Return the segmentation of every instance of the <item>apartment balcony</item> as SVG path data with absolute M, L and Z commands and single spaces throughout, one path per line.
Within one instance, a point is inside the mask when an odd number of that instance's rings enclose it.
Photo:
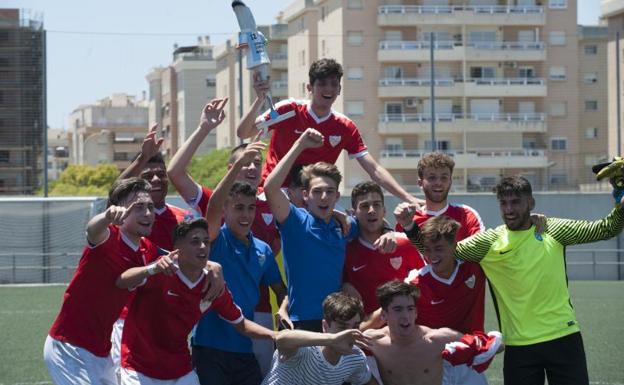
M 401 98 L 410 97 L 430 97 L 430 92 L 431 78 L 385 78 L 379 80 L 378 87 L 378 97 L 397 97 Z M 436 97 L 458 97 L 463 96 L 464 88 L 463 83 L 458 83 L 452 78 L 436 78 L 434 81 Z
M 277 80 L 271 82 L 271 92 L 272 96 L 281 97 L 288 97 L 288 81 L 286 80 Z
M 380 41 L 378 51 L 378 60 L 381 62 L 403 62 L 426 61 L 430 61 L 430 46 L 432 44 L 428 41 Z M 454 41 L 434 41 L 434 47 L 435 51 L 434 53 L 436 61 L 462 61 L 465 55 L 464 51 L 464 47 Z
M 544 7 L 540 6 L 524 5 L 436 5 L 429 6 L 404 5 L 387 5 L 378 7 L 378 26 L 408 26 L 431 25 L 496 25 L 519 26 L 545 26 L 545 18 Z
M 283 70 L 287 70 L 288 68 L 288 57 L 287 53 L 280 52 L 276 52 L 278 53 L 275 53 L 270 56 L 271 64 L 271 68 L 274 69 Z
M 456 168 L 480 169 L 530 168 L 544 168 L 548 167 L 548 160 L 544 150 L 540 149 L 469 149 L 467 150 L 449 150 L 443 151 L 453 158 L 456 164 Z M 416 149 L 412 150 L 405 150 L 381 151 L 380 164 L 387 169 L 416 169 L 418 162 L 422 156 L 430 151 L 425 149 Z
M 518 61 L 542 61 L 546 60 L 545 44 L 542 42 L 518 42 L 492 41 L 490 42 L 470 42 L 465 49 L 465 59 L 468 61 L 505 61 L 509 62 Z
M 472 133 L 485 132 L 510 133 L 514 132 L 529 133 L 545 133 L 547 128 L 545 113 L 488 113 L 466 114 L 440 113 L 436 114 L 435 125 L 436 133 L 456 133 L 461 132 Z M 378 130 L 379 134 L 395 135 L 416 134 L 429 134 L 431 130 L 431 114 L 418 113 L 418 114 L 379 114 Z
M 540 78 L 469 78 L 464 82 L 465 92 L 465 96 L 470 97 L 547 97 L 547 92 L 546 83 L 544 79 Z

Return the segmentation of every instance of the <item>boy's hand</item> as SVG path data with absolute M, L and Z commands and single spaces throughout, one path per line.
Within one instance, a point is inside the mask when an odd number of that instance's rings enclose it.
M 215 98 L 206 104 L 203 109 L 200 118 L 200 122 L 199 124 L 200 128 L 210 131 L 216 127 L 224 120 L 225 116 L 224 108 L 228 101 L 228 98 Z
M 370 348 L 370 338 L 364 335 L 363 333 L 356 329 L 348 329 L 334 335 L 330 346 L 334 349 L 339 353 L 343 355 L 347 355 L 354 354 L 353 346 L 354 344 L 362 348 L 366 349 Z
M 397 243 L 394 231 L 390 231 L 380 236 L 373 244 L 374 248 L 379 251 L 383 254 L 387 254 L 392 253 L 396 250 Z
M 167 255 L 161 256 L 155 263 L 155 268 L 154 273 L 163 273 L 167 275 L 171 275 L 175 273 L 178 269 L 176 263 L 178 256 L 178 250 L 174 250 Z
M 315 129 L 311 128 L 307 128 L 303 134 L 299 137 L 298 141 L 300 145 L 303 149 L 312 148 L 318 148 L 322 146 L 324 141 L 324 137 L 320 132 Z
M 259 141 L 248 144 L 241 156 L 237 161 L 238 162 L 243 165 L 247 165 L 253 162 L 257 157 L 261 156 L 262 152 L 266 149 L 266 145 L 264 142 Z
M 133 208 L 137 202 L 133 202 L 130 206 L 126 207 L 120 206 L 115 206 L 113 205 L 107 208 L 105 212 L 105 217 L 111 224 L 119 226 L 122 225 L 124 221 L 130 213 Z
M 261 80 L 260 74 L 256 71 L 254 71 L 253 74 L 253 87 L 256 93 L 258 99 L 264 99 L 269 91 L 270 91 L 270 84 L 269 79 L 265 80 L 266 81 Z
M 535 233 L 540 234 L 544 234 L 544 233 L 547 229 L 547 218 L 545 215 L 537 213 L 538 214 L 532 214 L 530 215 L 530 219 L 532 224 L 535 225 Z
M 406 202 L 402 202 L 395 208 L 394 213 L 396 221 L 405 229 L 410 229 L 413 224 L 413 216 L 417 208 L 414 204 Z
M 222 292 L 225 286 L 225 282 L 223 276 L 223 272 L 222 267 L 219 263 L 211 261 L 206 261 L 206 268 L 208 271 L 206 282 L 204 287 L 202 291 L 204 292 L 204 299 L 210 301 L 211 301 L 218 297 Z
M 157 154 L 160 150 L 160 148 L 164 140 L 163 138 L 156 140 L 156 132 L 158 125 L 156 122 L 149 130 L 143 141 L 141 149 L 141 157 L 147 161 Z

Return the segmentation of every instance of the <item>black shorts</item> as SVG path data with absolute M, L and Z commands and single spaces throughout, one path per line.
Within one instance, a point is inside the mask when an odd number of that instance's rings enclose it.
M 263 380 L 259 365 L 253 353 L 241 353 L 229 352 L 202 346 L 192 346 L 192 356 L 193 366 L 198 376 L 201 385 L 259 385 Z
M 523 346 L 506 346 L 504 357 L 504 385 L 543 385 L 547 376 L 549 385 L 589 385 L 586 358 L 581 333 L 577 332 L 554 340 Z

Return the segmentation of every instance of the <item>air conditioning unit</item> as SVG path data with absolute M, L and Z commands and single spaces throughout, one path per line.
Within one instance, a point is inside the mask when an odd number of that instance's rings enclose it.
M 503 63 L 503 64 L 505 68 L 514 68 L 514 69 L 518 67 L 518 63 L 514 61 L 507 61 Z
M 415 108 L 417 107 L 419 103 L 418 99 L 414 98 L 406 98 L 404 101 L 405 107 L 410 108 Z

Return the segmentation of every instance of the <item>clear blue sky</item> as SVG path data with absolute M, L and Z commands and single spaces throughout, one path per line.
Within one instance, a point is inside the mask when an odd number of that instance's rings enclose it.
M 48 125 L 55 128 L 66 127 L 69 113 L 80 104 L 88 104 L 116 92 L 124 92 L 140 96 L 142 91 L 148 89 L 145 76 L 153 66 L 170 64 L 174 42 L 180 45 L 195 45 L 197 36 L 208 34 L 214 43 L 218 44 L 237 31 L 237 23 L 228 0 L 179 0 L 175 2 L 159 0 L 109 0 L 105 1 L 53 0 L 2 0 L 1 8 L 20 8 L 42 13 L 48 39 L 47 51 L 48 57 Z M 274 22 L 275 16 L 290 0 L 244 0 L 252 8 L 258 24 L 268 24 Z M 579 24 L 597 24 L 599 15 L 599 0 L 579 0 Z

